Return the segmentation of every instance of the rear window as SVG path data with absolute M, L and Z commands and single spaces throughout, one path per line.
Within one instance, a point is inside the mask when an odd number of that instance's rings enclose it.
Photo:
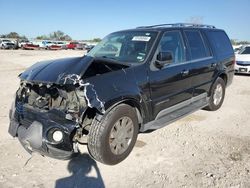
M 240 54 L 250 54 L 250 47 L 246 47 L 242 49 L 239 53 Z
M 234 53 L 231 43 L 228 37 L 224 31 L 208 31 L 207 33 L 209 41 L 210 41 L 213 47 L 216 51 L 216 54 L 224 57 L 225 56 L 230 55 Z
M 199 31 L 189 30 L 191 31 L 184 31 L 188 42 L 188 44 L 190 48 L 191 58 L 192 60 L 197 59 L 198 59 L 204 58 L 210 56 L 209 50 L 208 49 L 204 42 L 202 37 Z

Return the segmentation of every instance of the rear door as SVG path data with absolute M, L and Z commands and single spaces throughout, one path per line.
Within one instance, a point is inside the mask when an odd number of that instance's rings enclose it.
M 155 118 L 159 112 L 167 108 L 189 99 L 192 97 L 191 80 L 192 79 L 189 73 L 189 65 L 186 61 L 186 55 L 185 50 L 184 43 L 181 31 L 177 30 L 173 31 L 168 31 L 164 33 L 159 44 L 154 57 L 150 65 L 150 68 L 148 73 L 149 77 L 150 91 L 152 104 L 153 118 Z M 155 66 L 156 56 L 161 51 L 168 51 L 172 52 L 173 56 L 173 62 L 164 66 L 160 69 Z
M 194 97 L 205 93 L 209 91 L 212 82 L 214 77 L 215 77 L 216 73 L 217 62 L 215 57 L 212 54 L 211 50 L 208 45 L 207 41 L 202 32 L 198 29 L 184 29 L 184 32 L 185 40 L 187 44 L 187 50 L 189 54 L 190 75 L 192 75 L 192 80 L 191 84 L 193 88 L 193 95 Z
M 231 44 L 230 40 L 225 32 L 226 31 L 215 29 L 217 30 L 205 30 L 205 33 L 206 35 L 209 40 L 210 45 L 212 46 L 213 52 L 215 55 L 219 64 L 219 67 L 220 71 L 227 74 L 227 85 L 229 85 L 232 81 L 234 74 L 235 55 Z

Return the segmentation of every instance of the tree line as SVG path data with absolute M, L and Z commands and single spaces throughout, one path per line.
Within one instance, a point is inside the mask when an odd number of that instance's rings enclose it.
M 27 37 L 24 35 L 20 35 L 16 32 L 11 32 L 7 34 L 4 34 L 0 35 L 0 38 L 10 38 L 19 39 L 23 39 L 27 40 Z
M 234 45 L 245 45 L 250 44 L 250 42 L 248 41 L 240 41 L 236 39 L 232 39 L 230 40 L 233 46 Z
M 73 39 L 70 37 L 70 36 L 59 30 L 54 32 L 53 32 L 48 35 L 45 35 L 37 36 L 36 39 L 41 40 L 49 40 L 64 41 L 69 41 Z
M 36 37 L 37 40 L 46 40 L 63 41 L 70 41 L 73 39 L 70 36 L 59 30 L 57 31 L 49 33 L 51 34 L 45 35 L 41 35 Z M 22 40 L 23 38 L 23 40 L 27 40 L 27 37 L 25 35 L 21 35 L 16 32 L 11 32 L 7 34 L 4 34 L 0 35 L 0 38 L 10 38 Z M 95 38 L 91 40 L 88 41 L 96 42 L 100 42 L 102 40 L 99 38 Z
M 45 35 L 37 36 L 36 39 L 41 40 L 50 40 L 65 41 L 69 41 L 73 39 L 70 36 L 59 30 L 54 32 L 53 32 L 47 35 Z M 24 35 L 21 35 L 16 32 L 11 32 L 7 34 L 4 34 L 0 35 L 0 38 L 7 38 L 22 39 L 26 39 L 28 38 Z

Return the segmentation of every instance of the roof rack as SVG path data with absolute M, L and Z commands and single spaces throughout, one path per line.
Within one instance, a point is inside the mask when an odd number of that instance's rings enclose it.
M 201 28 L 214 28 L 212 29 L 216 28 L 215 26 L 211 25 L 198 24 L 190 23 L 175 23 L 173 24 L 163 24 L 155 25 L 147 26 L 143 26 L 137 27 L 138 29 L 141 28 L 150 28 L 165 27 L 193 27 L 198 28 L 196 27 Z

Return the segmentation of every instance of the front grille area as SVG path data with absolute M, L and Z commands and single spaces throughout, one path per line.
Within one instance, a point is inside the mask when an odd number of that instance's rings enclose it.
M 32 121 L 26 118 L 25 119 L 27 112 L 26 114 L 26 109 L 24 107 L 22 102 L 18 101 L 16 101 L 16 107 L 14 115 L 14 117 L 16 120 L 18 122 L 26 128 L 28 128 L 32 123 Z
M 21 115 L 25 114 L 24 113 L 23 102 L 19 101 L 16 101 L 16 106 L 15 104 L 16 108 L 16 112 Z

